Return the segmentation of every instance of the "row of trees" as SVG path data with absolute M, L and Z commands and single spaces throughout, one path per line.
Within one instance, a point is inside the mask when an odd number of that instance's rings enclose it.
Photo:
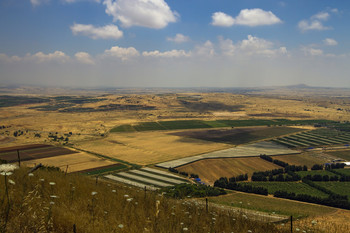
M 302 166 L 290 165 L 288 163 L 275 159 L 274 159 L 270 156 L 263 154 L 262 155 L 261 153 L 260 158 L 273 163 L 284 168 L 284 173 L 286 173 L 290 171 L 294 172 L 301 171 L 307 171 L 308 169 L 306 165 Z M 281 170 L 279 169 L 274 169 L 277 170 Z M 281 171 L 280 173 L 282 173 Z
M 189 196 L 192 197 L 198 197 L 217 196 L 226 194 L 226 191 L 220 188 L 213 187 L 204 185 L 188 184 L 179 184 L 174 186 L 163 188 L 159 191 L 161 192 L 165 192 L 167 196 L 169 196 L 175 198 L 181 198 L 181 199 Z
M 179 171 L 175 168 L 170 167 L 167 169 L 171 172 L 183 175 L 187 177 L 190 175 L 188 173 L 183 171 Z M 190 178 L 198 178 L 200 177 L 196 174 L 191 173 L 190 176 Z

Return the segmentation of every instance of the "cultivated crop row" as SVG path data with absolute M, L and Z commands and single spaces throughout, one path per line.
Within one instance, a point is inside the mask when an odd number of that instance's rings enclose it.
M 109 179 L 135 186 L 144 188 L 145 187 L 152 190 L 175 185 L 178 184 L 186 183 L 188 182 L 184 179 L 169 173 L 155 169 L 149 168 L 143 168 L 137 171 L 136 169 L 125 172 L 116 173 L 109 175 L 104 176 Z

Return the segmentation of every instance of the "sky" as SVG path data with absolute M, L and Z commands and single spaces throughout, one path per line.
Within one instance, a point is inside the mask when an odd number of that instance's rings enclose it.
M 294 85 L 303 83 L 311 86 L 332 87 L 350 87 L 350 1 L 346 0 L 219 0 L 0 0 L 0 85 L 33 85 L 71 87 L 253 87 Z

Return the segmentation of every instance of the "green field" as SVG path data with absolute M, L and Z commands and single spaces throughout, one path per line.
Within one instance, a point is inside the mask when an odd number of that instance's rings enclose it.
M 287 215 L 288 216 L 293 215 L 294 218 L 297 218 L 309 216 L 311 217 L 330 213 L 335 212 L 334 208 L 323 206 L 293 201 L 284 199 L 263 196 L 259 195 L 249 194 L 237 192 L 233 192 L 232 194 L 216 197 L 210 197 L 208 202 L 229 206 L 253 210 L 261 211 L 270 213 L 274 212 L 277 214 Z
M 320 175 L 325 176 L 323 175 L 333 176 L 337 176 L 337 175 L 329 171 L 325 170 L 313 170 L 309 171 L 303 171 L 295 172 L 303 178 L 304 177 L 308 175 L 312 175 L 310 176 L 316 175 Z
M 142 122 L 135 125 L 123 125 L 112 128 L 110 132 L 130 132 L 137 131 L 160 130 L 165 130 L 188 129 L 210 128 L 231 127 L 238 127 L 255 126 L 259 126 L 290 125 L 312 125 L 316 123 L 330 123 L 333 121 L 321 120 L 297 120 L 295 121 L 284 119 L 264 120 L 256 119 L 249 120 L 221 120 L 213 121 L 191 120 L 165 121 L 153 122 Z
M 250 182 L 247 184 L 258 187 L 263 187 L 268 189 L 268 193 L 271 194 L 279 190 L 288 192 L 292 192 L 296 194 L 307 194 L 312 196 L 316 196 L 324 198 L 328 197 L 328 195 L 304 183 L 296 182 Z
M 342 195 L 346 195 L 348 196 L 348 200 L 350 200 L 350 182 L 314 182 L 317 184 L 335 193 Z

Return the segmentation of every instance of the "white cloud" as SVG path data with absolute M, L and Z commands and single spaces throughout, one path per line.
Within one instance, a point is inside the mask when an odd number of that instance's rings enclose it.
M 233 25 L 235 20 L 234 19 L 234 18 L 229 15 L 226 14 L 222 12 L 214 12 L 212 16 L 212 22 L 211 24 L 215 26 L 229 27 Z
M 70 57 L 65 54 L 64 52 L 60 51 L 56 51 L 53 53 L 44 54 L 43 52 L 39 52 L 33 55 L 28 55 L 26 56 L 30 58 L 28 59 L 34 60 L 40 63 L 45 62 L 54 61 L 64 63 L 70 60 Z
M 322 56 L 324 54 L 323 51 L 324 50 L 318 49 L 305 47 L 303 48 L 302 49 L 303 53 L 304 51 L 305 56 Z
M 335 40 L 331 38 L 325 38 L 327 39 L 323 40 L 324 44 L 330 46 L 334 46 L 338 45 L 338 42 Z
M 215 52 L 214 46 L 212 42 L 208 40 L 204 44 L 200 45 L 197 45 L 194 50 L 195 54 L 199 56 L 200 57 L 210 57 L 214 56 Z
M 298 26 L 299 29 L 303 32 L 311 30 L 319 30 L 317 31 L 327 30 L 331 29 L 331 27 L 325 26 L 324 27 L 323 22 L 325 22 L 329 20 L 330 16 L 329 12 L 320 12 L 310 17 L 310 19 L 304 20 L 299 21 Z M 329 11 L 332 13 L 337 13 L 337 9 L 333 9 Z
M 127 27 L 138 26 L 159 29 L 166 27 L 169 23 L 176 22 L 177 18 L 177 13 L 172 11 L 168 5 L 164 0 L 104 0 L 103 4 L 107 7 L 105 11 L 108 15 L 113 16 L 114 21 L 119 20 L 123 27 Z
M 270 11 L 265 11 L 261 9 L 257 8 L 253 9 L 245 9 L 241 10 L 238 16 L 234 18 L 233 17 L 222 12 L 217 12 L 212 15 L 212 22 L 211 24 L 215 26 L 223 26 L 228 27 L 234 25 L 241 25 L 254 27 L 255 26 L 270 25 L 277 24 L 282 22 L 277 16 Z
M 187 42 L 191 39 L 189 37 L 182 34 L 176 34 L 176 36 L 174 37 L 168 37 L 167 40 L 170 41 L 177 43 L 182 43 Z
M 85 1 L 92 2 L 100 3 L 102 1 L 100 0 L 63 0 L 64 2 L 69 3 L 73 3 Z
M 74 25 L 70 27 L 74 35 L 82 35 L 87 36 L 93 39 L 113 39 L 117 40 L 123 36 L 123 32 L 119 30 L 119 28 L 115 25 L 107 25 L 103 27 L 96 27 L 90 24 L 88 25 L 81 24 L 77 24 L 75 23 Z
M 320 12 L 316 14 L 311 17 L 311 19 L 316 19 L 324 21 L 327 21 L 329 19 L 330 15 L 328 12 Z
M 288 54 L 286 47 L 275 47 L 273 43 L 264 39 L 252 36 L 253 35 L 248 35 L 247 39 L 245 39 L 234 44 L 232 40 L 228 39 L 224 39 L 221 37 L 219 37 L 219 44 L 222 54 L 226 56 L 233 56 L 235 55 L 244 57 L 245 56 L 251 56 L 256 55 L 266 57 L 271 57 L 279 55 L 284 55 Z
M 116 46 L 112 47 L 110 48 L 112 49 L 106 50 L 105 49 L 104 56 L 113 57 L 119 58 L 124 61 L 140 56 L 140 53 L 133 47 L 124 48 Z
M 79 52 L 75 54 L 75 57 L 78 62 L 85 64 L 95 64 L 95 63 L 91 56 L 89 56 L 91 55 L 85 52 Z
M 187 52 L 183 50 L 174 50 L 162 52 L 160 52 L 157 50 L 148 52 L 146 51 L 142 53 L 143 56 L 148 57 L 157 57 L 174 58 L 185 57 L 189 57 L 191 56 L 191 52 Z
M 11 62 L 15 62 L 20 61 L 23 59 L 17 56 L 13 56 L 9 57 L 9 56 L 3 53 L 0 53 L 0 61 Z

